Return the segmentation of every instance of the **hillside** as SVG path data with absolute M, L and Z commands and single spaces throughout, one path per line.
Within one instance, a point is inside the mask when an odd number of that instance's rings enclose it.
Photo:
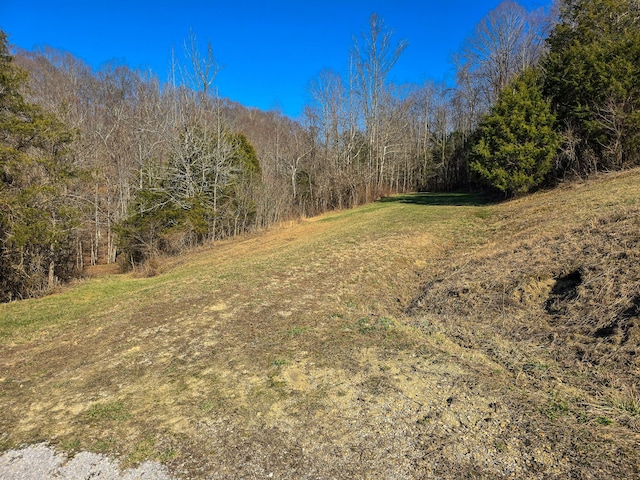
M 3 450 L 45 440 L 64 452 L 105 452 L 129 467 L 149 458 L 162 462 L 179 478 L 635 478 L 640 475 L 640 406 L 638 350 L 640 346 L 640 170 L 635 170 L 571 185 L 502 204 L 487 205 L 470 196 L 425 194 L 394 197 L 357 209 L 333 213 L 282 226 L 267 233 L 223 242 L 158 266 L 160 273 L 152 278 L 118 275 L 84 280 L 46 298 L 0 305 L 0 446 Z

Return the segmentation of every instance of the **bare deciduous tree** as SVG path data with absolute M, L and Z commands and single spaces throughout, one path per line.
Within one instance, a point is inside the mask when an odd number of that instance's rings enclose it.
M 384 105 L 388 98 L 388 77 L 390 72 L 407 46 L 406 41 L 393 42 L 393 31 L 386 28 L 383 21 L 376 13 L 370 17 L 369 32 L 363 33 L 359 39 L 355 39 L 352 54 L 354 81 L 367 137 L 369 148 L 369 181 L 375 189 L 380 186 L 382 174 L 380 167 L 383 162 L 384 146 L 382 140 L 382 122 Z
M 530 13 L 519 4 L 510 0 L 504 0 L 476 26 L 473 34 L 465 41 L 458 63 L 458 76 L 466 82 L 472 78 L 481 95 L 484 109 L 493 104 L 499 92 L 517 75 L 537 62 L 544 45 L 544 18 L 538 13 Z

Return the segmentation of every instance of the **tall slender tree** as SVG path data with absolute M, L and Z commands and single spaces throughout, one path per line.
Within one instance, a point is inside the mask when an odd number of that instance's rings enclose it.
M 362 34 L 360 39 L 354 39 L 352 58 L 355 77 L 355 83 L 368 143 L 369 181 L 374 189 L 379 189 L 383 180 L 382 166 L 384 165 L 385 145 L 383 128 L 384 110 L 388 100 L 388 76 L 408 44 L 404 41 L 395 42 L 393 38 L 393 31 L 387 28 L 380 17 L 374 13 L 370 18 L 368 32 Z

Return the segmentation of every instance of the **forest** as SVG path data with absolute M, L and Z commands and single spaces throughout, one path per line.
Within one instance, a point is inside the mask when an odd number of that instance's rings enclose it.
M 391 194 L 413 191 L 485 191 L 503 199 L 604 171 L 624 169 L 640 165 L 640 4 L 635 0 L 559 0 L 550 9 L 530 11 L 514 1 L 505 0 L 487 15 L 453 56 L 454 84 L 432 81 L 419 85 L 393 84 L 388 78 L 406 46 L 376 13 L 369 18 L 369 29 L 356 37 L 348 55 L 349 71 L 322 70 L 310 83 L 310 101 L 300 119 L 292 119 L 279 112 L 248 108 L 219 96 L 214 83 L 219 69 L 212 46 L 201 52 L 195 34 L 185 42 L 185 61 L 174 61 L 171 82 L 115 62 L 95 70 L 68 53 L 47 48 L 32 52 L 12 48 L 6 35 L 0 31 L 0 302 L 42 295 L 60 283 L 82 275 L 85 266 L 115 262 L 128 269 L 161 255 L 176 255 L 198 245 L 274 226 L 280 222 L 371 202 Z

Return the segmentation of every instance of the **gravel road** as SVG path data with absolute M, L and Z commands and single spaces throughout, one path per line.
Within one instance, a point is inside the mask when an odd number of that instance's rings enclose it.
M 11 450 L 4 453 L 0 456 L 0 479 L 5 480 L 144 480 L 176 480 L 169 475 L 165 467 L 155 462 L 144 462 L 138 468 L 121 471 L 117 463 L 104 455 L 87 452 L 80 452 L 70 459 L 65 455 L 58 453 L 46 444 L 38 444 L 29 446 L 19 450 Z

